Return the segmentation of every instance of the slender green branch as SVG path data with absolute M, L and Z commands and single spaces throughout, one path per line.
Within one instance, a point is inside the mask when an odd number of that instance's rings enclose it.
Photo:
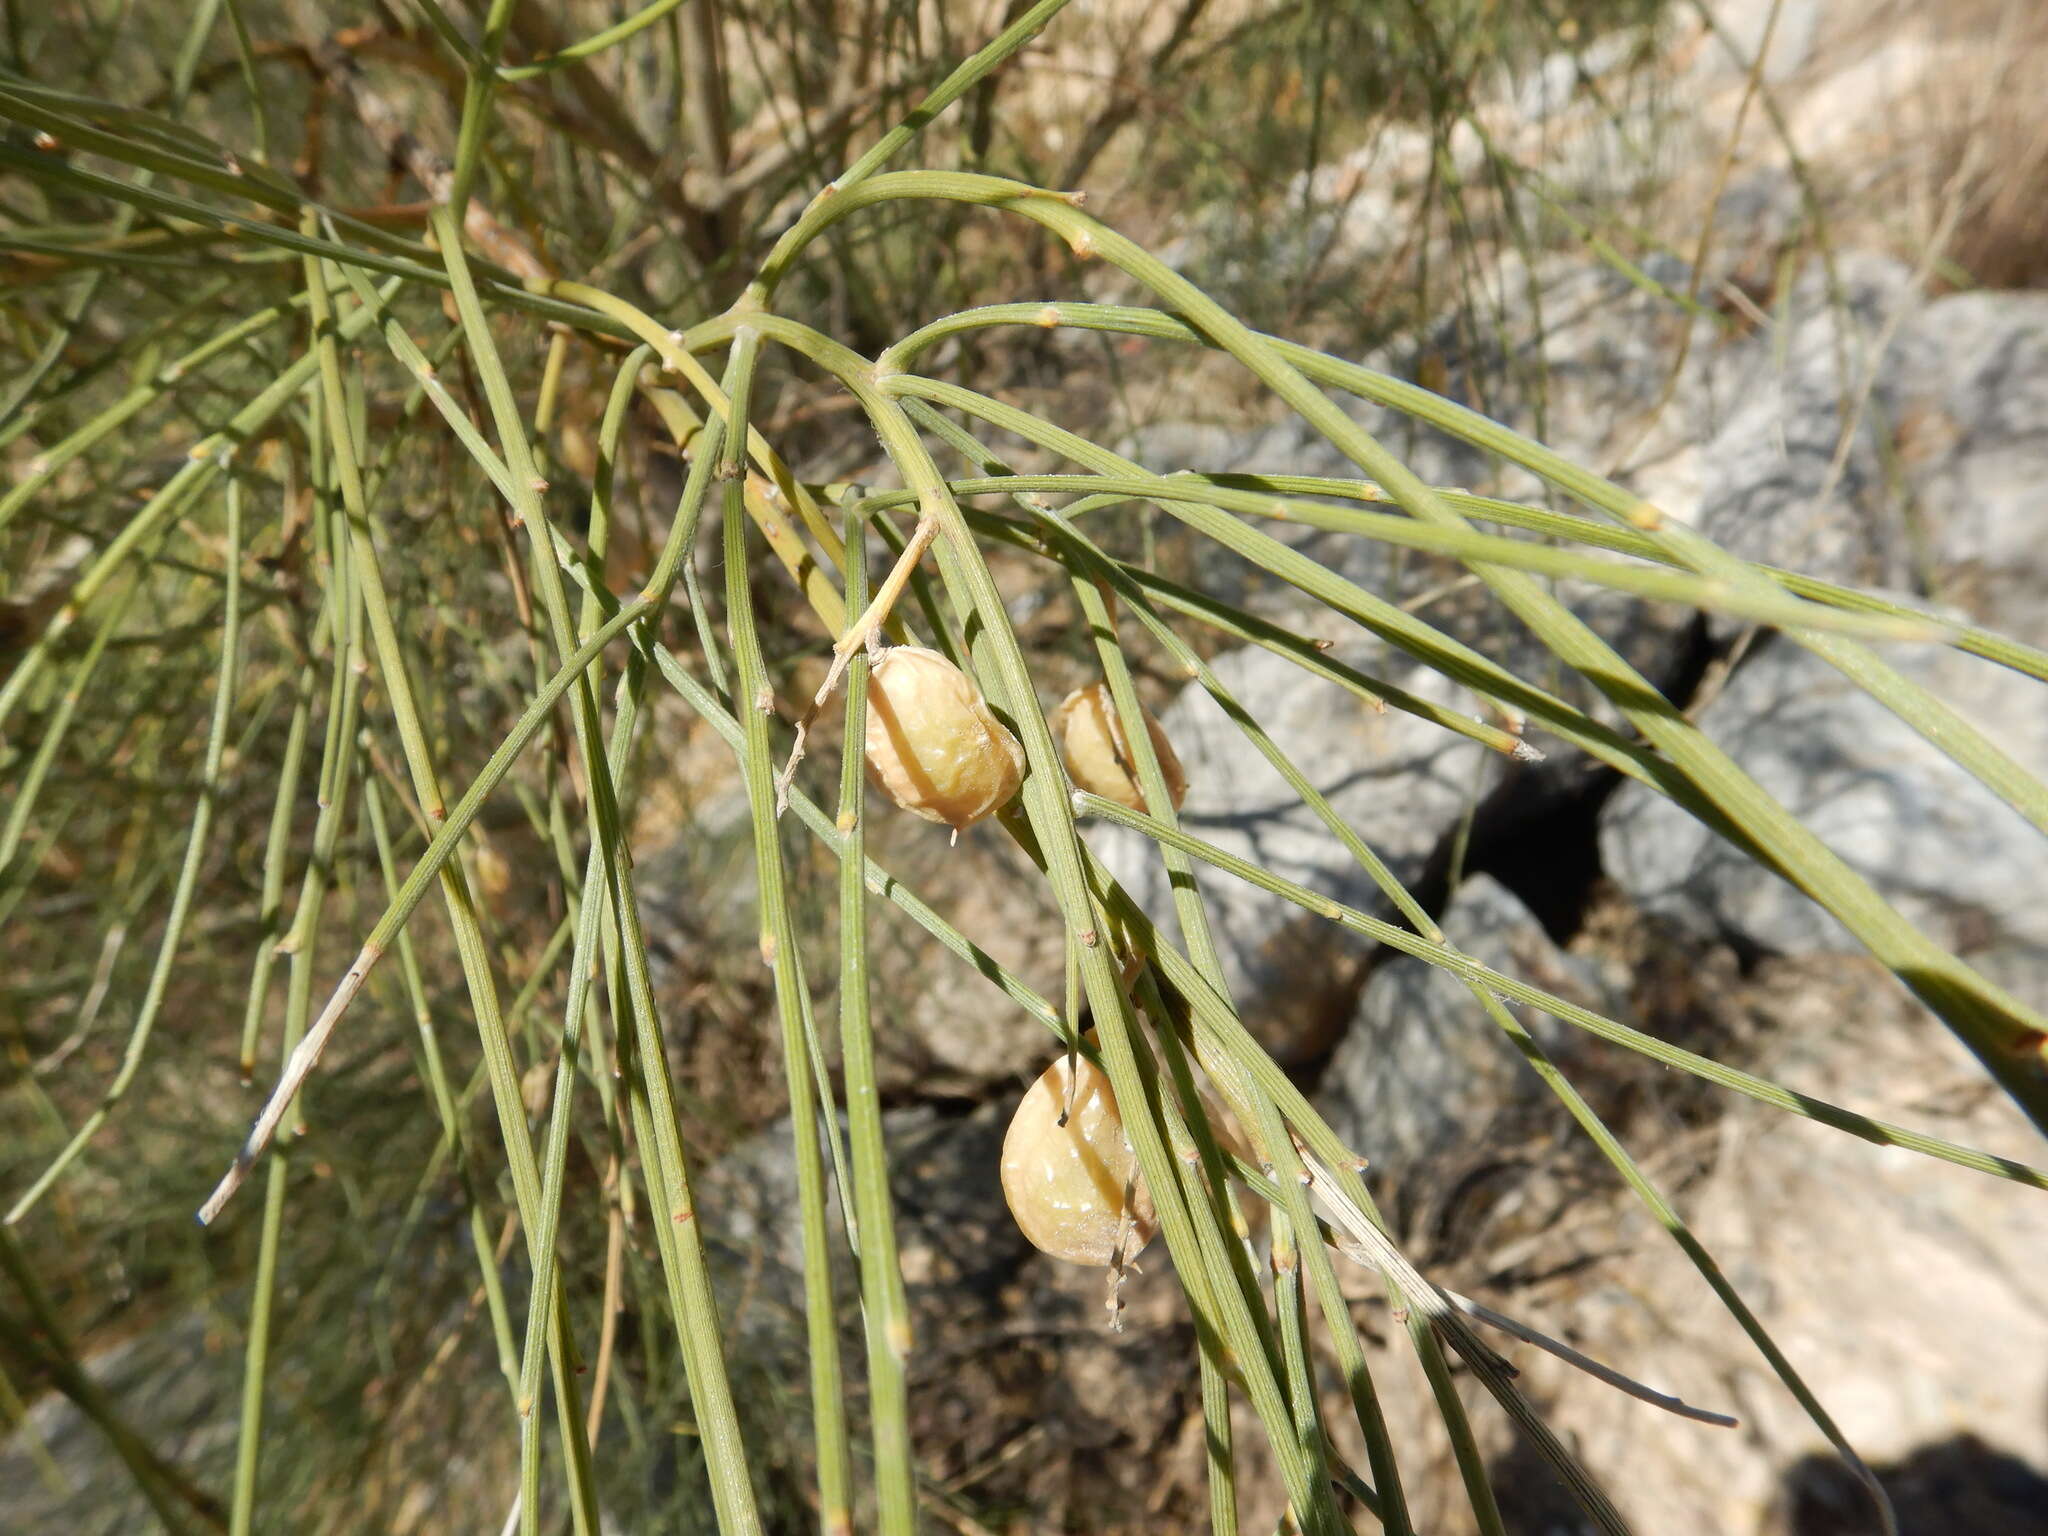
M 141 1068 L 153 1027 L 167 994 L 222 791 L 222 763 L 235 702 L 240 663 L 242 531 L 242 488 L 230 475 L 225 492 L 226 546 L 224 556 L 226 581 L 215 697 L 204 753 L 200 791 L 191 816 L 183 860 L 155 960 L 120 1068 L 99 1103 L 47 1169 L 7 1212 L 6 1224 L 18 1223 L 92 1140 L 119 1104 Z

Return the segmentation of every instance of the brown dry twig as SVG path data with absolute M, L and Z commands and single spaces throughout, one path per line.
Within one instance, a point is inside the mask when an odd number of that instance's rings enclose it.
M 396 165 L 402 165 L 438 205 L 447 202 L 454 182 L 454 169 L 448 160 L 419 141 L 395 106 L 368 83 L 352 50 L 337 36 L 307 45 L 307 56 L 319 79 L 346 100 L 381 151 Z M 499 221 L 479 199 L 472 197 L 464 214 L 464 234 L 481 254 L 524 279 L 544 281 L 555 275 L 530 244 Z

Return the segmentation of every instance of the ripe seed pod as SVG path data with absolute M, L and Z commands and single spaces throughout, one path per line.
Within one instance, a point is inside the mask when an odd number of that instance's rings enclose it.
M 1006 1201 L 1027 1239 L 1044 1253 L 1067 1262 L 1102 1267 L 1121 1257 L 1132 1259 L 1156 1231 L 1156 1216 L 1106 1074 L 1083 1057 L 1074 1058 L 1070 1114 L 1060 1123 L 1069 1099 L 1069 1062 L 1062 1056 L 1025 1092 L 1005 1135 L 1000 1172 Z
M 1024 752 L 1014 736 L 992 713 L 974 680 L 937 652 L 922 647 L 904 646 L 890 648 L 872 668 L 865 751 L 872 781 L 896 805 L 924 819 L 948 825 L 957 833 L 996 811 L 1018 791 L 1025 766 Z
M 1141 812 L 1147 808 L 1134 757 L 1106 681 L 1071 692 L 1052 715 L 1051 723 L 1060 738 L 1069 776 L 1078 787 Z M 1156 717 L 1144 710 L 1146 728 L 1176 811 L 1185 799 L 1187 784 L 1183 768 Z

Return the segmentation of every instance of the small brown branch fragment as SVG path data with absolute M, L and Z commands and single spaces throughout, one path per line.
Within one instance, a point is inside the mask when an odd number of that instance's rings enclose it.
M 454 168 L 447 159 L 425 146 L 410 131 L 400 110 L 367 83 L 357 59 L 339 40 L 331 39 L 307 46 L 308 57 L 319 78 L 347 102 L 379 148 L 394 164 L 404 166 L 437 203 L 446 203 L 454 180 Z M 472 197 L 464 216 L 464 234 L 482 255 L 528 281 L 545 281 L 554 275 L 526 241 L 502 224 L 479 199 Z
M 1628 1395 L 1686 1419 L 1721 1427 L 1736 1428 L 1740 1421 L 1732 1415 L 1697 1408 L 1676 1397 L 1656 1391 L 1583 1354 L 1568 1345 L 1446 1288 L 1441 1293 L 1464 1314 L 1539 1348 Z
M 796 726 L 795 741 L 789 758 L 776 779 L 776 807 L 778 816 L 786 809 L 789 790 L 798 766 L 803 758 L 809 728 L 836 690 L 855 652 L 865 649 L 873 656 L 882 630 L 920 560 L 937 535 L 939 524 L 929 513 L 921 518 L 898 560 L 867 607 L 834 645 L 833 658 L 825 679 Z
M 245 1180 L 248 1173 L 267 1148 L 304 1083 L 316 1064 L 333 1032 L 382 954 L 382 949 L 366 944 L 341 980 L 323 1010 L 287 1062 L 279 1082 L 259 1116 L 236 1159 L 197 1214 L 200 1224 L 209 1226 Z

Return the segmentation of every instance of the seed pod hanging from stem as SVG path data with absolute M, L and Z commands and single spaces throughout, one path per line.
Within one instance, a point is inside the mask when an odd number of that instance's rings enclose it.
M 1001 1174 L 1006 1201 L 1027 1239 L 1050 1256 L 1082 1265 L 1105 1266 L 1129 1260 L 1147 1244 L 1157 1228 L 1155 1213 L 1107 1076 L 1086 1058 L 1056 1060 L 1025 1093 L 1004 1138 Z
M 1071 692 L 1051 716 L 1051 724 L 1058 735 L 1069 776 L 1078 787 L 1142 812 L 1147 808 L 1130 744 L 1106 681 Z M 1159 723 L 1148 709 L 1143 714 L 1148 735 L 1166 781 L 1173 807 L 1178 810 L 1185 798 L 1187 785 L 1184 769 Z
M 885 651 L 872 670 L 865 746 L 871 775 L 877 787 L 897 806 L 925 819 L 951 826 L 956 833 L 998 810 L 1019 790 L 1025 765 L 1023 750 L 1012 733 L 992 714 L 976 682 L 938 652 L 917 646 L 899 646 Z

